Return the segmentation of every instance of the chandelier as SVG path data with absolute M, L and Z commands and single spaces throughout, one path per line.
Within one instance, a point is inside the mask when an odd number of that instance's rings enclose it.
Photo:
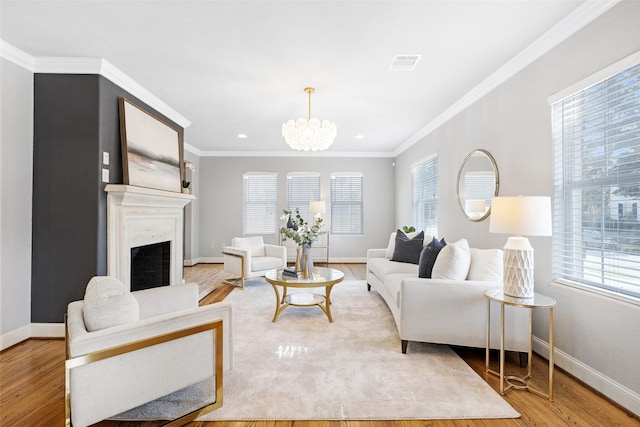
M 304 89 L 308 94 L 308 118 L 299 118 L 296 120 L 290 120 L 282 125 L 282 134 L 285 140 L 290 147 L 296 150 L 311 151 L 321 151 L 327 149 L 333 142 L 337 133 L 337 129 L 335 124 L 326 120 L 321 121 L 316 118 L 311 118 L 311 94 L 316 89 L 309 87 Z

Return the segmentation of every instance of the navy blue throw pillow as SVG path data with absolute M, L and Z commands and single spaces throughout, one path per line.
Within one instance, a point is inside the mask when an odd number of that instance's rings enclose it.
M 397 230 L 395 240 L 395 246 L 393 255 L 391 259 L 393 261 L 408 263 L 418 264 L 421 251 L 423 247 L 424 232 L 422 231 L 411 239 L 401 230 Z
M 418 278 L 431 278 L 432 270 L 435 263 L 437 257 L 440 251 L 446 244 L 444 237 L 439 242 L 434 236 L 432 241 L 425 246 L 422 250 L 419 257 L 419 263 Z

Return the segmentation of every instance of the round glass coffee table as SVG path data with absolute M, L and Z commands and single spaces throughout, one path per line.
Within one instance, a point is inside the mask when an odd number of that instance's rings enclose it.
M 344 279 L 344 273 L 336 269 L 320 267 L 315 267 L 312 275 L 308 278 L 286 276 L 282 274 L 283 269 L 269 271 L 265 276 L 266 281 L 271 284 L 274 289 L 276 296 L 276 309 L 272 322 L 276 322 L 280 314 L 289 306 L 317 306 L 321 308 L 327 316 L 329 321 L 333 322 L 330 307 L 331 302 L 330 297 L 332 287 Z M 287 294 L 287 288 L 301 288 L 310 289 L 320 287 L 325 287 L 325 295 L 310 293 L 301 293 Z M 281 298 L 278 287 L 283 287 L 283 293 Z

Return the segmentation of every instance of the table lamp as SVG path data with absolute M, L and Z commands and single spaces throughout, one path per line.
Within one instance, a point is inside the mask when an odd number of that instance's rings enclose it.
M 318 216 L 321 214 L 326 212 L 326 208 L 325 203 L 324 201 L 311 201 L 310 204 L 310 212 L 314 214 L 314 216 Z
M 517 196 L 515 197 L 493 197 L 491 205 L 490 232 L 495 233 L 513 234 L 517 235 L 509 238 L 504 247 L 504 294 L 521 298 L 530 298 L 534 296 L 534 250 L 526 236 L 551 236 L 551 206 L 549 197 L 535 196 Z

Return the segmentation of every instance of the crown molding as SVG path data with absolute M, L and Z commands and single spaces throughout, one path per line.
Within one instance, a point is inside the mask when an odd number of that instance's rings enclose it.
M 186 142 L 184 142 L 184 150 L 185 150 L 199 157 L 203 156 L 203 151 L 191 145 Z
M 63 74 L 94 74 L 101 75 L 184 128 L 190 126 L 191 122 L 123 72 L 103 58 L 83 57 L 34 57 L 4 41 L 0 39 L 0 56 L 34 73 Z
M 390 158 L 395 156 L 390 152 L 361 152 L 339 151 L 305 152 L 292 150 L 290 151 L 267 152 L 265 151 L 200 151 L 201 154 L 194 153 L 201 157 L 295 157 L 299 158 L 306 157 L 320 158 L 323 157 L 344 158 L 348 157 L 367 158 Z
M 156 110 L 184 128 L 190 126 L 191 122 L 154 95 L 123 72 L 103 58 L 77 57 L 37 57 L 35 60 L 34 72 L 38 73 L 61 74 L 97 74 L 106 78 Z
M 5 59 L 29 71 L 34 72 L 35 62 L 34 58 L 30 55 L 25 52 L 6 42 L 0 39 L 0 57 Z
M 394 157 L 400 154 L 431 133 L 513 76 L 607 11 L 622 0 L 588 0 L 547 31 L 483 81 L 444 111 L 414 135 L 402 143 L 393 153 Z

